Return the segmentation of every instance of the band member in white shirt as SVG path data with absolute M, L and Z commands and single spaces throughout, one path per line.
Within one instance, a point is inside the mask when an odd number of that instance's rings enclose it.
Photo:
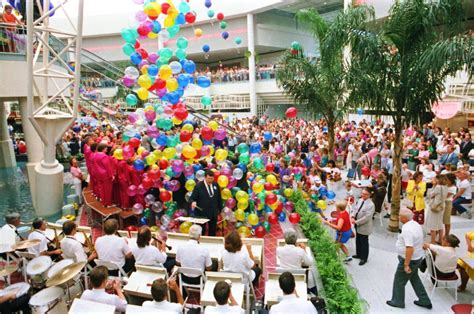
M 33 221 L 32 226 L 35 229 L 28 235 L 28 240 L 39 240 L 41 241 L 38 245 L 28 248 L 28 252 L 33 254 L 37 256 L 43 255 L 50 256 L 53 258 L 59 256 L 61 253 L 61 249 L 57 248 L 52 248 L 52 245 L 54 245 L 54 239 L 51 239 L 46 236 L 45 231 L 47 227 L 47 224 L 45 220 L 41 218 L 37 218 Z
M 5 220 L 6 220 L 6 224 L 1 228 L 0 229 L 0 244 L 7 245 L 14 245 L 18 239 L 20 240 L 24 240 L 19 234 L 17 230 L 17 228 L 20 224 L 20 214 L 16 213 L 9 213 L 11 214 L 7 214 Z
M 279 280 L 279 284 L 280 288 L 283 292 L 283 296 L 278 304 L 273 305 L 270 309 L 270 314 L 298 313 L 313 314 L 317 313 L 316 309 L 313 304 L 305 299 L 299 297 L 295 289 L 296 285 L 294 277 L 290 272 L 285 272 L 280 275 Z
M 97 252 L 93 251 L 88 258 L 87 254 L 85 250 L 85 245 L 78 240 L 75 236 L 77 232 L 77 225 L 72 221 L 67 220 L 63 225 L 63 232 L 65 236 L 60 243 L 64 258 L 71 259 L 75 262 L 92 262 L 97 256 Z
M 86 300 L 116 306 L 116 310 L 120 312 L 126 312 L 127 302 L 122 290 L 120 281 L 114 280 L 112 284 L 115 294 L 110 294 L 105 291 L 108 279 L 108 269 L 104 266 L 96 266 L 90 273 L 90 279 L 93 289 L 91 290 L 85 290 L 81 296 L 81 300 Z
M 183 308 L 184 300 L 178 285 L 175 278 L 169 278 L 168 285 L 164 279 L 158 279 L 153 282 L 151 289 L 151 294 L 153 298 L 153 301 L 145 301 L 142 306 L 147 309 L 152 309 L 160 311 L 166 311 L 166 313 L 173 313 L 180 314 L 183 312 Z M 169 294 L 168 292 L 168 288 L 174 291 L 176 295 L 178 303 L 172 303 L 167 300 Z
M 150 228 L 147 226 L 142 226 L 138 232 L 137 241 L 137 246 L 132 248 L 132 253 L 135 259 L 135 264 L 145 265 L 150 266 L 165 266 L 169 273 L 175 264 L 173 259 L 169 259 L 169 263 L 167 260 L 168 258 L 166 254 L 166 244 L 163 240 L 160 244 L 160 242 L 153 240 L 152 246 L 150 243 L 152 240 L 152 236 Z
M 112 262 L 123 269 L 127 273 L 133 269 L 133 258 L 132 252 L 128 244 L 125 239 L 121 237 L 116 235 L 118 227 L 118 223 L 116 219 L 108 219 L 104 224 L 104 229 L 105 235 L 101 237 L 97 238 L 95 245 L 96 250 L 99 260 L 103 261 Z M 111 276 L 113 272 L 115 271 L 111 271 Z
M 205 314 L 223 314 L 230 313 L 243 314 L 244 312 L 243 308 L 238 305 L 231 292 L 231 286 L 227 282 L 223 281 L 218 281 L 213 290 L 213 294 L 217 304 L 216 306 L 207 306 L 205 310 Z

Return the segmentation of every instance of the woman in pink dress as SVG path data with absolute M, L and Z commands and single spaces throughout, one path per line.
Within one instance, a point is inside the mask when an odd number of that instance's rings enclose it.
M 106 154 L 107 149 L 107 145 L 104 143 L 100 143 L 97 148 L 97 152 L 95 158 L 95 165 L 97 177 L 97 181 L 100 188 L 99 188 L 101 196 L 102 204 L 104 206 L 111 206 L 113 198 L 113 181 L 115 176 L 114 169 L 112 162 L 111 157 Z

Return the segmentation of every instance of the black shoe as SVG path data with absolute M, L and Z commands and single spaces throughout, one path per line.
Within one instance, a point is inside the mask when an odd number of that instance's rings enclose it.
M 368 262 L 366 260 L 362 260 L 359 262 L 359 266 L 362 266 L 366 264 Z
M 390 218 L 391 217 L 390 214 L 387 214 L 382 217 L 384 218 Z
M 357 255 L 352 255 L 352 258 L 356 259 L 360 259 L 361 258 Z
M 402 309 L 406 307 L 404 306 L 397 305 L 390 300 L 385 302 L 387 303 L 386 304 L 392 307 L 401 308 L 402 308 Z
M 415 305 L 429 309 L 432 309 L 432 305 L 431 303 L 426 305 L 425 304 L 421 304 L 420 301 L 414 301 L 414 303 Z

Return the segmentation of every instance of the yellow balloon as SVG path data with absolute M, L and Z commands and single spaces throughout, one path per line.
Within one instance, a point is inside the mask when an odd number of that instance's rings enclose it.
M 158 160 L 162 158 L 163 156 L 163 152 L 159 150 L 154 150 L 152 154 L 154 155 L 156 160 Z
M 169 15 L 165 18 L 164 23 L 164 27 L 167 28 L 172 27 L 175 23 L 175 21 L 173 17 Z
M 168 9 L 167 14 L 169 16 L 174 20 L 178 15 L 179 14 L 178 10 L 174 7 L 174 5 Z
M 116 158 L 118 160 L 123 160 L 123 153 L 122 149 L 116 149 L 113 154 L 114 158 Z
M 327 204 L 325 200 L 318 200 L 317 205 L 317 207 L 323 210 L 325 210 L 327 208 Z
M 228 183 L 229 183 L 229 179 L 224 175 L 220 175 L 218 178 L 217 182 L 220 187 L 223 188 L 227 187 Z
M 161 5 L 160 5 L 156 2 L 151 2 L 147 4 L 144 9 L 144 13 L 147 15 L 153 16 L 157 16 L 160 15 L 161 11 Z
M 148 89 L 152 86 L 151 78 L 147 75 L 143 74 L 144 75 L 139 76 L 138 81 L 138 85 L 143 88 Z
M 239 227 L 237 231 L 239 234 L 241 238 L 248 238 L 251 234 L 250 229 L 246 226 L 242 226 L 240 227 Z
M 218 123 L 215 121 L 213 120 L 208 123 L 208 127 L 209 127 L 214 131 L 216 131 L 218 128 Z
M 221 192 L 221 196 L 223 200 L 231 199 L 232 195 L 231 191 L 227 188 L 223 188 Z
M 278 206 L 278 201 L 272 204 L 268 205 L 270 209 L 271 208 L 273 210 L 275 210 Z
M 173 116 L 171 119 L 174 125 L 178 125 L 182 124 L 182 120 L 180 120 L 177 118 Z
M 190 124 L 185 124 L 184 126 L 183 124 L 182 130 L 185 130 L 190 132 L 191 134 L 194 130 L 194 129 L 192 125 Z
M 159 170 L 159 169 L 158 165 L 155 164 L 151 166 L 151 170 Z M 159 160 L 157 158 L 154 159 Z
M 293 190 L 289 188 L 286 188 L 283 193 L 284 193 L 284 196 L 288 198 L 292 196 L 293 194 Z
M 244 210 L 248 207 L 249 203 L 248 200 L 240 200 L 242 201 L 238 201 L 237 206 L 238 209 Z
M 168 80 L 172 75 L 172 70 L 170 66 L 168 65 L 163 65 L 160 67 L 159 74 L 159 78 L 163 80 Z
M 235 196 L 235 197 L 238 202 L 247 201 L 248 201 L 249 196 L 248 195 L 245 191 L 240 190 L 239 192 L 238 190 Z
M 167 147 L 163 152 L 163 156 L 167 159 L 169 160 L 173 158 L 176 154 L 176 149 L 172 147 Z
M 277 179 L 276 179 L 275 175 L 271 174 L 269 175 L 267 175 L 266 180 L 268 182 L 272 184 L 273 185 L 277 185 L 278 183 Z
M 149 32 L 151 33 L 148 33 L 147 37 L 150 39 L 156 39 L 158 36 L 158 34 L 153 32 Z
M 259 193 L 263 191 L 264 187 L 262 183 L 258 182 L 257 182 L 253 184 L 252 189 L 255 193 Z
M 150 166 L 156 163 L 156 160 L 153 154 L 148 155 L 145 159 L 146 161 L 146 163 L 149 167 Z
M 197 152 L 195 148 L 189 145 L 185 145 L 183 148 L 182 153 L 183 156 L 188 159 L 194 158 L 197 154 Z
M 196 149 L 201 149 L 203 145 L 202 141 L 198 138 L 193 138 L 193 140 L 191 142 L 191 146 Z
M 218 149 L 215 153 L 215 157 L 217 161 L 223 161 L 227 158 L 228 154 L 227 150 L 223 149 Z
M 139 155 L 141 155 L 145 150 L 145 148 L 141 146 L 139 148 L 138 146 L 137 153 Z
M 150 105 L 149 105 L 145 107 L 144 109 L 145 113 L 147 111 L 155 111 L 154 107 Z
M 142 87 L 140 87 L 137 91 L 137 93 L 138 97 L 142 100 L 144 100 L 148 99 L 149 94 L 148 90 Z
M 242 210 L 239 209 L 234 212 L 234 215 L 237 221 L 244 221 L 245 219 L 245 214 L 243 210 Z
M 258 224 L 259 223 L 259 219 L 257 215 L 253 213 L 251 214 L 249 214 L 247 219 L 249 224 L 253 225 L 254 226 Z
M 185 189 L 189 192 L 193 191 L 196 185 L 196 182 L 192 179 L 188 179 L 185 184 Z
M 148 66 L 146 63 L 145 66 L 144 64 L 140 70 L 143 75 L 147 76 L 148 74 Z
M 204 34 L 203 33 L 202 29 L 198 28 L 196 29 L 195 29 L 194 33 L 196 37 L 200 37 Z
M 187 221 L 181 224 L 179 228 L 180 232 L 184 234 L 188 234 L 189 232 L 189 230 L 192 225 L 192 223 Z
M 166 87 L 168 90 L 168 91 L 172 92 L 178 89 L 179 85 L 176 79 L 172 77 L 166 81 Z
M 215 151 L 214 147 L 211 145 L 209 146 L 210 150 L 210 154 L 211 156 L 214 155 L 214 151 Z

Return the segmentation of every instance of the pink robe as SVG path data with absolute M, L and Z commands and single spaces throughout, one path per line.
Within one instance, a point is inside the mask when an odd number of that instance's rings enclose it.
M 137 186 L 137 187 L 141 184 L 143 171 L 140 172 L 134 169 L 133 166 L 129 166 L 130 175 L 132 184 Z M 145 196 L 138 193 L 134 197 L 134 198 L 132 206 L 136 203 L 141 203 L 139 204 L 145 205 L 144 197 Z
M 118 188 L 118 203 L 122 209 L 126 209 L 131 207 L 130 198 L 127 193 L 128 188 L 132 183 L 130 170 L 129 166 L 125 160 L 121 160 L 117 162 L 117 175 L 116 180 Z
M 102 203 L 104 206 L 108 206 L 112 205 L 113 197 L 113 186 L 114 168 L 112 162 L 111 157 L 104 153 L 100 152 L 96 154 L 96 158 L 95 156 L 96 164 L 97 182 L 100 187 L 99 190 L 100 190 Z
M 99 198 L 102 198 L 100 188 L 100 186 L 97 179 L 98 178 L 97 173 L 97 154 L 99 153 L 93 152 L 92 151 L 89 159 L 89 163 L 90 167 L 89 172 L 91 179 L 90 178 L 91 183 L 91 187 L 94 195 Z

